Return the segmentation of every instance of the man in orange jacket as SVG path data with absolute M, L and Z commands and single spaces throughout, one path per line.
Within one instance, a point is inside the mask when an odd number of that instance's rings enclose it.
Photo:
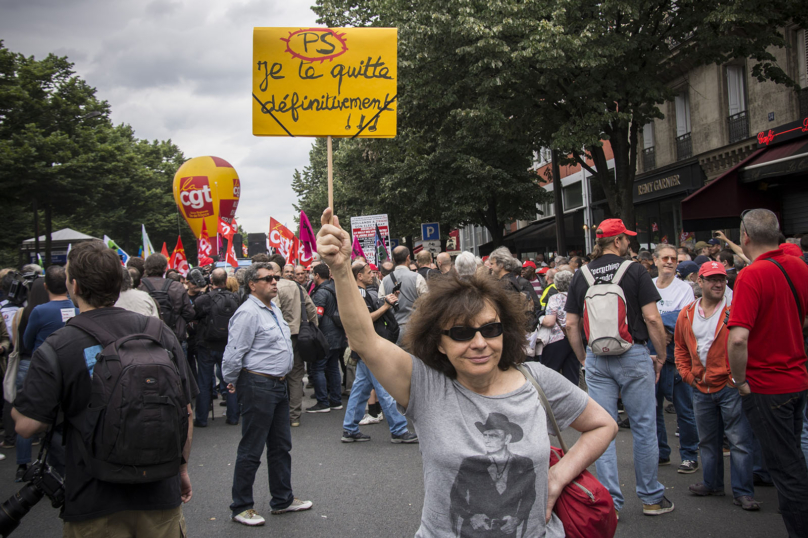
M 730 444 L 731 480 L 734 503 L 746 510 L 759 510 L 760 504 L 754 500 L 753 463 L 753 434 L 743 410 L 739 392 L 732 382 L 727 356 L 727 323 L 730 313 L 724 294 L 727 282 L 726 270 L 721 263 L 710 261 L 700 267 L 697 284 L 702 289 L 702 297 L 681 310 L 675 327 L 675 361 L 683 381 L 693 387 L 693 407 L 698 430 L 704 481 L 688 487 L 692 494 L 700 496 L 724 496 L 724 468 L 722 448 L 722 433 L 726 432 Z M 723 420 L 724 432 L 719 427 Z

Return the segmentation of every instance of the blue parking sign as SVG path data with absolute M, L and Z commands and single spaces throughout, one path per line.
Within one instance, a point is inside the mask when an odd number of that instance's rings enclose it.
M 435 222 L 435 223 L 421 223 L 422 237 L 422 241 L 439 241 L 440 239 L 439 223 Z

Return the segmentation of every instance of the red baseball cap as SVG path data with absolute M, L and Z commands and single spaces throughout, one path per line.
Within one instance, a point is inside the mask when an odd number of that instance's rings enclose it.
M 537 274 L 545 275 L 550 269 L 549 267 L 543 267 L 537 271 Z
M 206 256 L 199 259 L 199 266 L 206 266 L 214 263 L 213 259 L 209 257 Z
M 698 277 L 705 277 L 715 275 L 722 275 L 726 276 L 726 270 L 722 263 L 713 261 L 702 264 L 699 270 Z
M 378 271 L 378 270 L 377 266 L 373 264 L 369 264 L 371 271 Z
M 597 229 L 597 233 L 596 234 L 597 238 L 602 238 L 613 237 L 624 233 L 631 236 L 636 236 L 638 233 L 627 230 L 621 219 L 607 219 L 600 223 Z
M 523 263 L 522 267 L 531 267 L 535 269 L 536 269 L 536 266 L 534 262 L 529 260 L 528 260 Z

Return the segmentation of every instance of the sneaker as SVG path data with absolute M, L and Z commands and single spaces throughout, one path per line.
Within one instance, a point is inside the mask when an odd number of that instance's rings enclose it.
M 6 456 L 4 454 L 0 454 L 0 461 L 4 460 L 5 458 L 6 460 Z
M 391 435 L 391 442 L 395 444 L 403 443 L 408 444 L 419 443 L 417 435 L 408 431 L 400 435 Z
M 327 413 L 331 411 L 331 407 L 327 405 L 322 405 L 318 403 L 312 407 L 307 408 L 306 411 L 308 413 Z
M 697 496 L 724 496 L 725 494 L 724 489 L 718 490 L 711 490 L 702 482 L 690 485 L 688 490 L 693 494 Z
M 275 515 L 291 512 L 303 511 L 311 509 L 314 504 L 310 501 L 304 501 L 297 498 L 294 498 L 293 502 L 287 507 L 283 509 L 277 510 L 272 510 L 271 513 Z
M 671 461 L 670 458 L 664 458 L 660 457 L 658 463 L 659 466 L 663 466 L 670 465 Z
M 622 400 L 623 399 L 618 398 L 617 405 L 618 414 L 621 414 L 625 412 L 624 410 L 624 406 Z
M 265 524 L 265 519 L 261 516 L 256 513 L 254 509 L 249 509 L 242 512 L 237 515 L 232 517 L 232 521 L 238 522 L 245 525 L 250 526 L 261 526 Z
M 330 409 L 335 410 L 342 410 L 344 407 L 342 403 L 337 403 L 339 404 L 330 404 Z
M 348 432 L 347 430 L 343 430 L 341 441 L 344 443 L 357 442 L 362 442 L 371 441 L 371 436 L 364 434 L 360 431 L 354 432 Z
M 219 404 L 220 407 L 225 407 L 227 406 L 227 402 L 225 401 L 221 401 Z
M 0 441 L 0 449 L 11 449 L 15 448 L 15 442 L 11 442 L 9 443 L 5 441 Z
M 359 423 L 359 425 L 367 425 L 376 424 L 380 423 L 383 417 L 381 413 L 378 417 L 374 417 L 367 412 Z
M 724 448 L 722 449 L 723 453 L 723 457 L 728 457 L 732 454 L 731 453 L 729 448 Z
M 25 475 L 28 469 L 28 465 L 26 464 L 20 464 L 22 465 L 18 465 L 15 477 L 15 482 L 18 483 L 22 482 Z
M 630 422 L 628 417 L 626 417 L 626 418 L 618 422 L 618 427 L 623 428 L 630 429 Z
M 238 420 L 234 421 L 227 420 L 225 421 L 227 425 L 232 425 L 236 426 L 240 424 L 239 423 Z
M 675 432 L 675 436 L 678 437 L 680 436 L 679 429 L 678 425 Z
M 667 404 L 664 408 L 665 412 L 669 414 L 676 414 L 676 412 L 675 408 L 673 404 Z
M 616 519 L 618 522 L 620 521 L 619 510 L 615 509 L 615 513 Z
M 760 510 L 760 505 L 753 497 L 749 496 L 741 496 L 734 499 L 733 504 L 741 506 L 743 510 L 750 511 L 756 511 Z
M 300 421 L 298 420 L 292 420 L 291 423 L 291 427 L 299 427 L 300 425 Z
M 663 496 L 662 500 L 658 503 L 654 504 L 643 504 L 643 514 L 646 515 L 653 516 L 660 515 L 674 511 L 674 504 L 665 497 Z
M 690 474 L 695 473 L 699 469 L 699 465 L 697 461 L 689 460 L 684 460 L 678 468 L 678 473 L 685 474 Z

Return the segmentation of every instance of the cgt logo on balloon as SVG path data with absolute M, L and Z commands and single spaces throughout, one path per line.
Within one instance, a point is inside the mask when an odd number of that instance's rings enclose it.
M 193 176 L 180 179 L 180 201 L 185 208 L 185 212 L 188 218 L 203 218 L 213 215 L 213 200 L 208 178 L 207 176 Z

